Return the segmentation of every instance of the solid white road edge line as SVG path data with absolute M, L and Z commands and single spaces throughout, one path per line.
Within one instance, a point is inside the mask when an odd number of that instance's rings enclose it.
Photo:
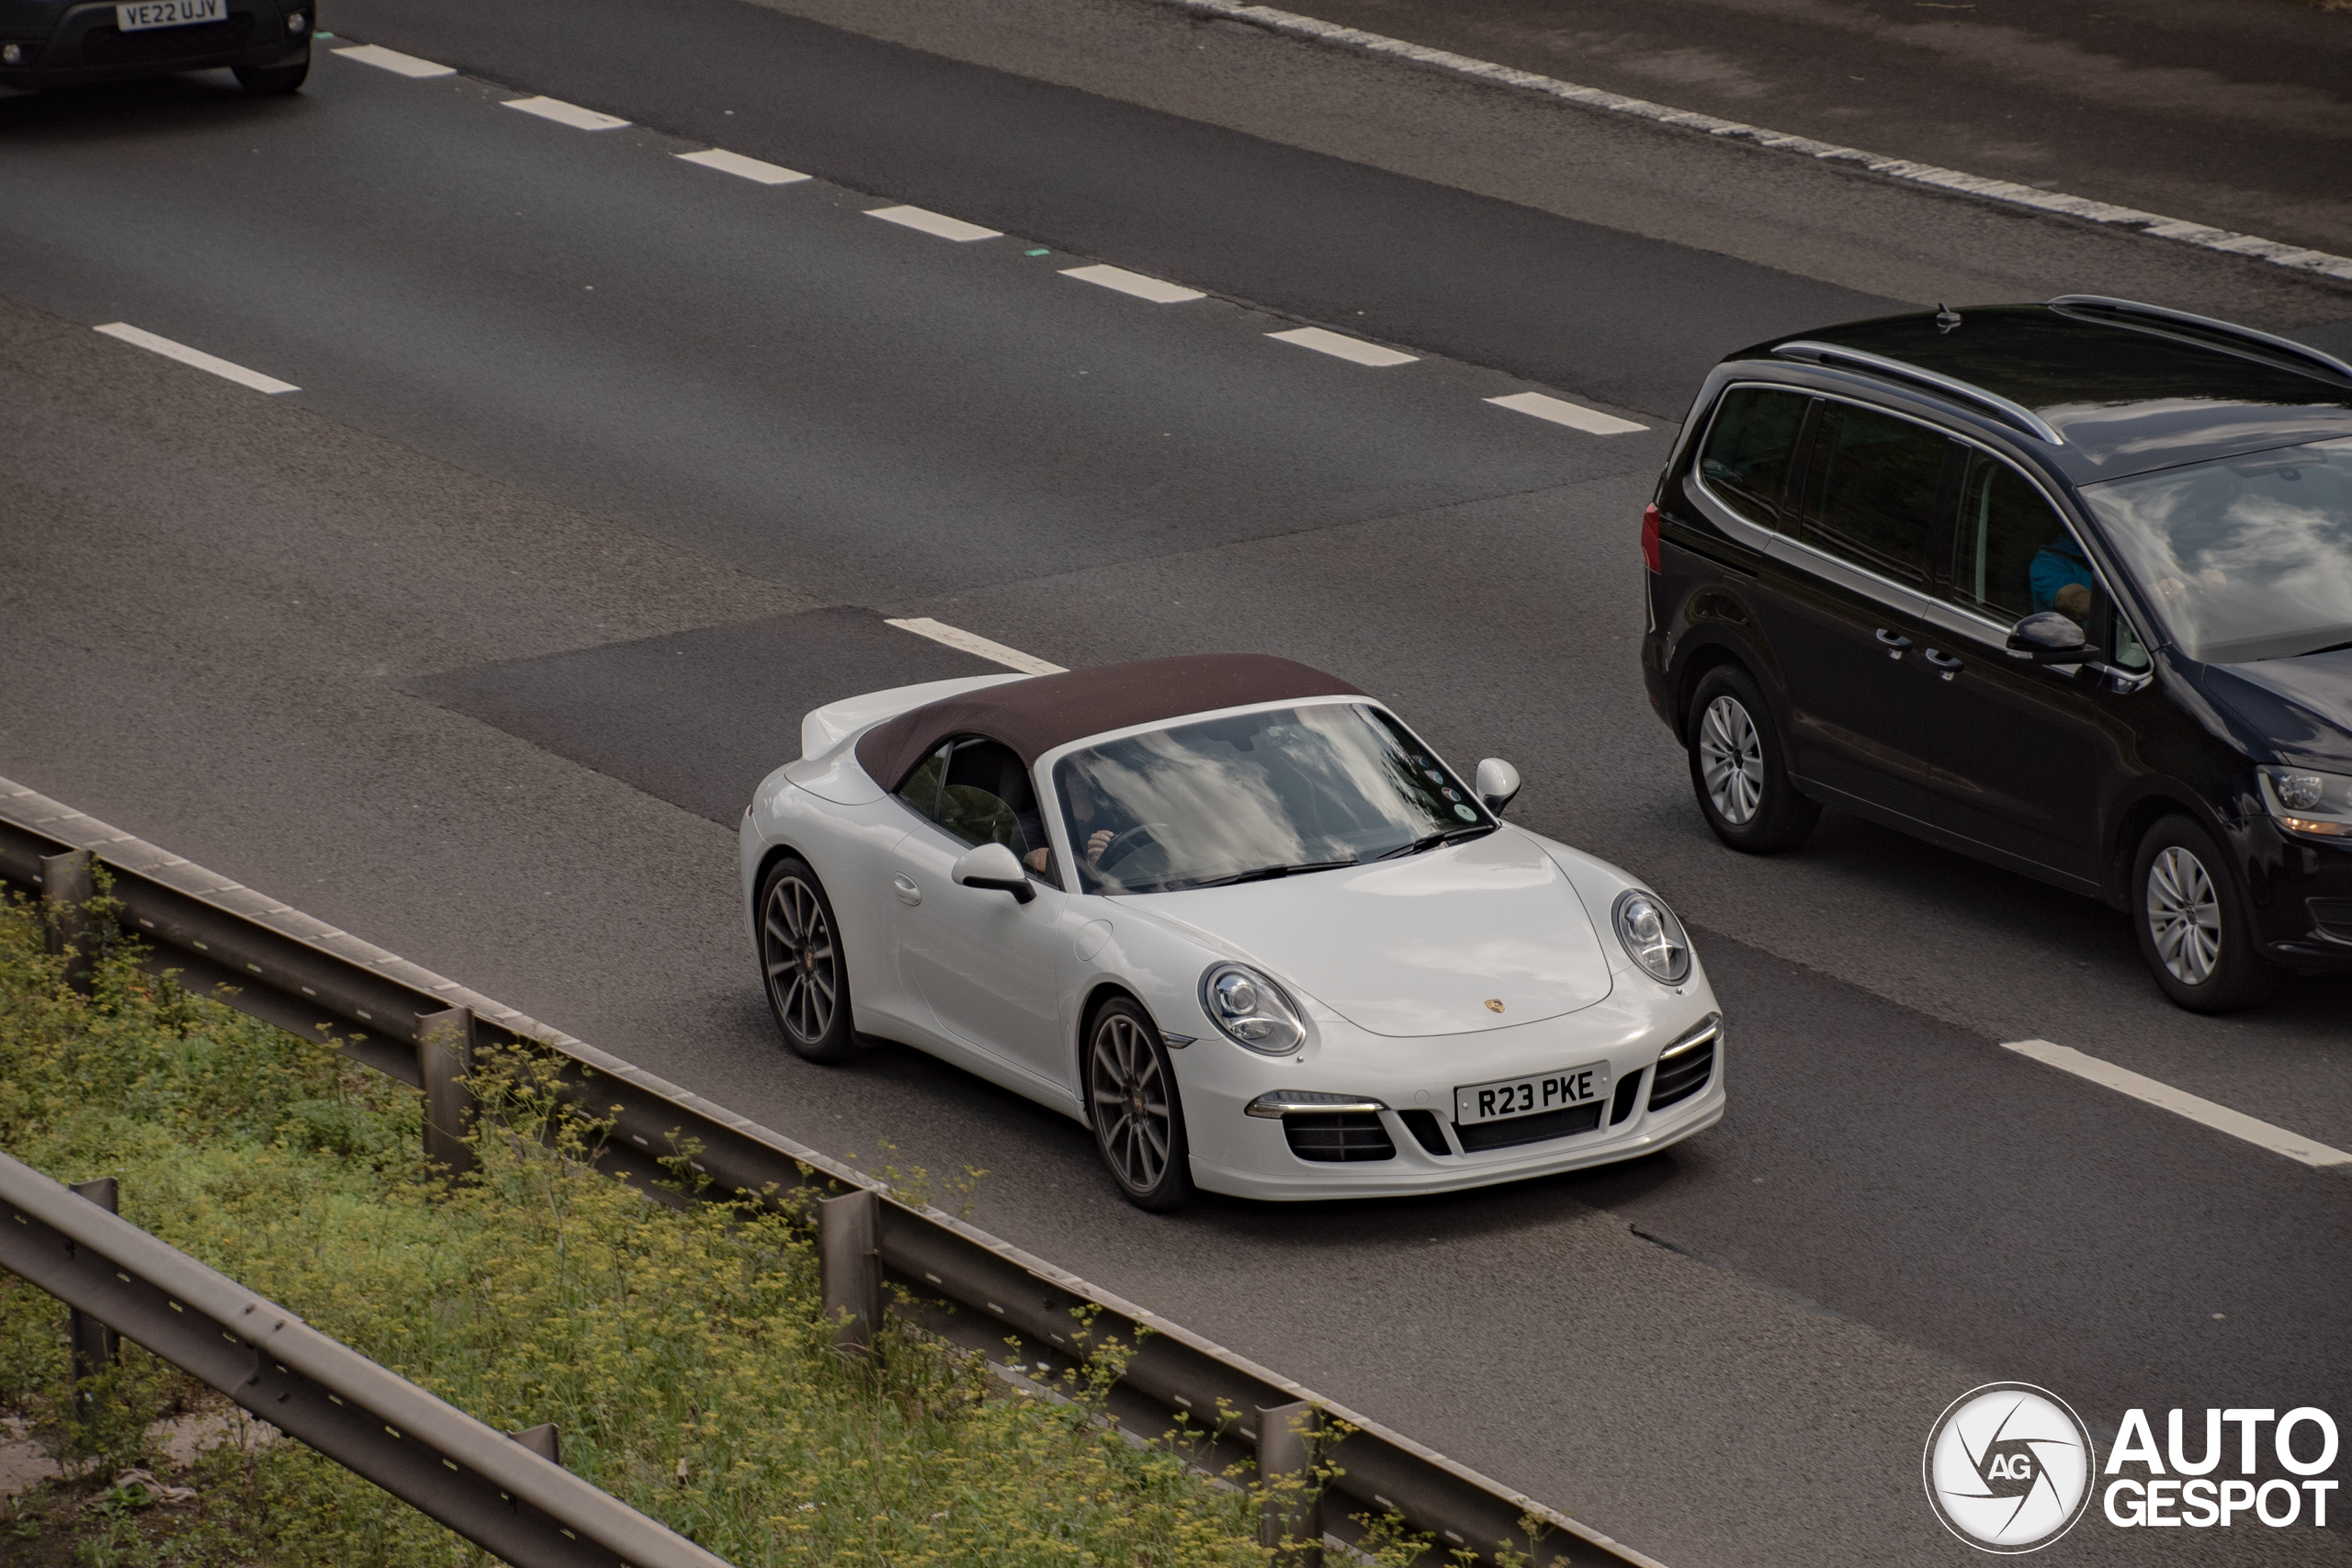
M 621 128 L 630 124 L 627 120 L 543 96 L 505 101 L 503 106 L 579 130 L 594 131 Z
M 94 331 L 265 393 L 273 395 L 300 391 L 300 388 L 125 323 L 116 322 L 96 326 Z
M 2332 1147 L 2070 1048 L 2040 1040 L 2003 1043 L 2003 1048 L 2115 1090 L 2316 1168 L 2352 1165 L 2352 1154 Z
M 1157 303 L 1183 302 L 1205 297 L 1203 292 L 1107 265 L 1094 265 L 1061 270 L 1061 276 L 1084 281 Z
M 1892 178 L 2131 230 L 2154 237 L 2352 282 L 2352 258 L 2086 198 L 1877 153 L 1665 106 L 1269 7 L 1228 0 L 1159 0 L 1195 13 L 1225 18 L 1364 51 L 1397 57 L 1422 65 L 1619 113 L 1835 163 L 1855 164 Z
M 1317 351 L 1364 366 L 1382 367 L 1415 362 L 1418 356 L 1398 352 L 1320 328 L 1310 327 L 1267 333 L 1270 338 Z
M 1483 400 L 1491 404 L 1601 436 L 1645 431 L 1647 426 L 1565 400 L 1532 391 Z
M 698 152 L 676 155 L 680 160 L 770 186 L 810 180 L 811 175 L 757 159 L 715 148 Z
M 957 243 L 967 243 L 1001 236 L 999 231 L 915 207 L 903 205 L 867 211 L 867 215 Z
M 331 51 L 335 55 L 413 79 L 433 78 L 457 74 L 455 69 L 375 45 L 369 44 L 339 48 Z
M 928 618 L 888 619 L 887 625 L 1003 665 L 1024 673 L 1041 675 L 1067 672 L 1063 668 L 956 627 Z

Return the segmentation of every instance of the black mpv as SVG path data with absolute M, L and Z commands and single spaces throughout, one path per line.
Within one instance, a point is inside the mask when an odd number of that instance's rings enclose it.
M 1758 852 L 1797 844 L 1828 804 L 2127 909 L 2155 980 L 2182 1007 L 2217 1012 L 2257 1001 L 2283 971 L 2352 967 L 2352 367 L 2297 344 L 2237 326 L 2124 300 L 2074 295 L 2038 304 L 1881 318 L 1761 344 L 1727 356 L 1707 378 L 1642 525 L 1649 616 L 1642 660 L 1650 701 L 1688 747 L 1700 809 L 1727 845 Z

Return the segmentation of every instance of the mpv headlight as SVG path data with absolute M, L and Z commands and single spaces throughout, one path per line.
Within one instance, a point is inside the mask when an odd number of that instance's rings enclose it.
M 1202 1003 L 1206 1017 L 1227 1037 L 1252 1051 L 1272 1055 L 1288 1054 L 1305 1043 L 1306 1032 L 1297 1008 L 1276 984 L 1248 966 L 1228 963 L 1213 965 L 1203 975 L 1200 986 Z
M 2268 813 L 2286 827 L 2306 833 L 2335 837 L 2352 837 L 2352 776 L 2296 767 L 2263 766 L 2257 772 Z
M 1690 975 L 1690 951 L 1685 933 L 1670 909 L 1654 894 L 1634 888 L 1619 896 L 1611 912 L 1617 935 L 1630 958 L 1645 973 L 1662 984 L 1679 985 Z

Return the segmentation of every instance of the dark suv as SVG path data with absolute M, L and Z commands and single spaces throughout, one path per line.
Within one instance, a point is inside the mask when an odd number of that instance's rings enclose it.
M 0 95 L 224 67 L 252 94 L 295 92 L 305 81 L 315 19 L 314 0 L 0 0 Z
M 1649 615 L 1642 661 L 1650 701 L 1687 746 L 1701 810 L 1727 845 L 1755 852 L 1793 846 L 1829 804 L 2127 909 L 2155 981 L 2182 1007 L 2217 1012 L 2257 1001 L 2283 971 L 2352 967 L 2352 367 L 2301 344 L 2222 322 L 2124 300 L 2071 295 L 2046 303 L 1890 317 L 1821 331 L 1732 354 L 1708 377 L 1642 525 Z

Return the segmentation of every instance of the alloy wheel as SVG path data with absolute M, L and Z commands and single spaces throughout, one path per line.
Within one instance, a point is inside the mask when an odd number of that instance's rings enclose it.
M 1135 1019 L 1116 1010 L 1102 1016 L 1091 1041 L 1090 1082 L 1093 1113 L 1102 1150 L 1118 1179 L 1133 1191 L 1146 1194 L 1157 1187 L 1167 1168 L 1174 1138 L 1169 1089 L 1159 1055 Z
M 1702 774 L 1711 805 L 1723 819 L 1735 827 L 1743 827 L 1755 818 L 1763 796 L 1764 763 L 1760 735 L 1746 708 L 1735 696 L 1722 695 L 1710 704 L 1702 719 L 1699 740 Z
M 837 949 L 824 908 L 814 888 L 797 876 L 785 876 L 773 886 L 763 917 L 763 964 L 775 1011 L 797 1045 L 813 1047 L 823 1042 L 832 1028 L 840 988 Z
M 2186 985 L 2201 985 L 2212 975 L 2221 952 L 2222 919 L 2219 893 L 2209 873 L 2193 852 L 2175 843 L 2159 851 L 2149 866 L 2145 888 L 2146 917 L 2157 956 L 2173 977 Z

